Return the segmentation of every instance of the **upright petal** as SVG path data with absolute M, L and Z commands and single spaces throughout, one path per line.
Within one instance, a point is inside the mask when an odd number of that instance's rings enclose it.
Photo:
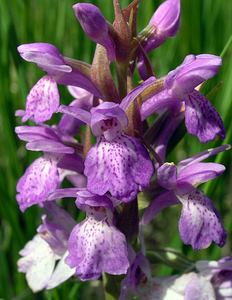
M 123 128 L 127 127 L 128 123 L 128 120 L 125 112 L 124 111 L 118 104 L 110 102 L 104 102 L 99 105 L 98 106 L 91 109 L 91 129 L 95 136 L 99 136 L 104 135 L 105 139 L 109 141 L 113 140 L 116 136 L 120 135 Z
M 189 244 L 195 249 L 205 249 L 214 241 L 217 245 L 221 247 L 224 245 L 226 238 L 226 232 L 222 224 L 217 212 L 210 199 L 205 196 L 200 190 L 194 190 L 185 196 L 180 196 L 180 201 L 182 202 L 183 206 L 179 223 L 179 229 L 181 238 L 185 244 Z
M 136 196 L 138 191 L 149 185 L 153 172 L 153 167 L 147 151 L 138 139 L 126 135 L 122 135 L 110 142 L 106 141 L 102 137 L 96 145 L 91 148 L 87 155 L 85 162 L 85 168 L 84 172 L 87 177 L 87 186 L 88 190 L 95 194 L 102 195 L 109 191 L 113 197 L 123 201 L 132 201 Z
M 218 56 L 207 54 L 203 54 L 199 55 L 188 55 L 185 59 L 181 65 L 174 70 L 168 73 L 165 80 L 165 85 L 172 95 L 172 96 L 181 98 L 185 95 L 192 92 L 198 85 L 214 76 L 217 72 L 222 62 L 221 58 Z
M 60 84 L 76 86 L 80 87 L 87 90 L 92 93 L 98 97 L 101 97 L 101 95 L 97 88 L 93 83 L 90 77 L 90 65 L 62 56 L 59 51 L 56 47 L 50 44 L 46 43 L 33 43 L 31 44 L 26 44 L 18 46 L 18 50 L 22 58 L 27 61 L 35 63 L 43 70 L 48 73 L 48 75 L 52 76 L 55 81 Z
M 52 117 L 53 113 L 56 112 L 59 106 L 60 98 L 58 89 L 55 80 L 50 76 L 44 76 L 37 82 L 31 90 L 27 98 L 26 106 L 26 110 L 22 120 L 24 122 L 30 119 L 37 123 L 41 123 L 48 120 Z
M 205 150 L 199 153 L 198 154 L 186 159 L 179 162 L 178 166 L 178 170 L 181 171 L 181 169 L 194 164 L 202 161 L 207 159 L 212 156 L 214 156 L 219 153 L 231 149 L 231 146 L 227 144 L 223 145 L 218 147 Z
M 117 228 L 113 226 L 111 212 L 107 211 L 103 208 L 89 208 L 86 219 L 74 228 L 70 236 L 68 247 L 69 254 L 66 261 L 72 268 L 76 267 L 76 274 L 83 280 L 98 279 L 102 272 L 104 272 L 115 275 L 125 274 L 129 266 L 126 241 L 124 236 Z
M 21 210 L 23 211 L 27 208 L 35 204 L 39 204 L 45 201 L 50 193 L 54 191 L 58 188 L 59 184 L 59 175 L 57 167 L 57 160 L 50 156 L 44 156 L 46 157 L 41 157 L 35 160 L 27 169 L 23 176 L 19 180 L 16 188 L 18 193 L 16 197 Z
M 62 56 L 57 48 L 51 44 L 45 43 L 33 43 L 29 44 L 26 44 L 20 45 L 17 49 L 23 59 L 29 62 L 33 62 L 37 64 L 42 69 L 47 72 L 51 69 L 55 67 L 57 71 L 67 72 L 71 72 L 72 68 L 64 63 L 63 56 Z
M 22 257 L 18 261 L 18 268 L 19 272 L 26 273 L 26 278 L 29 286 L 33 292 L 37 292 L 45 288 L 53 272 L 55 266 L 56 256 L 46 241 L 45 241 L 37 234 L 32 240 L 27 243 L 23 249 L 19 253 Z
M 188 184 L 196 187 L 197 186 L 202 183 L 206 182 L 215 178 L 220 175 L 225 171 L 225 167 L 223 165 L 215 163 L 196 163 L 181 169 L 178 173 L 178 180 L 177 185 L 181 185 Z
M 110 36 L 107 22 L 99 9 L 99 8 L 92 4 L 88 3 L 78 3 L 73 6 L 73 7 L 75 14 L 81 25 L 86 34 L 94 41 L 99 44 L 100 44 L 106 48 L 108 56 L 111 61 L 115 59 L 115 46 L 113 41 Z
M 222 119 L 218 113 L 215 109 L 206 98 L 197 91 L 193 91 L 187 98 L 186 96 L 185 105 L 185 121 L 186 127 L 189 133 L 197 136 L 202 144 L 210 141 L 214 139 L 217 135 L 224 139 L 225 137 L 225 131 Z

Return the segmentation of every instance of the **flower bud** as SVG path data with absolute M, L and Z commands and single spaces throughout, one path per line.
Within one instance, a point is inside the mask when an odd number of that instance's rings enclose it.
M 73 6 L 76 18 L 78 19 L 85 33 L 94 41 L 99 44 L 100 44 L 106 48 L 109 59 L 112 60 L 115 58 L 115 46 L 109 34 L 109 30 L 108 25 L 106 20 L 99 9 L 99 8 L 92 4 L 86 3 L 78 3 Z
M 180 14 L 180 0 L 167 0 L 158 7 L 151 19 L 147 27 L 141 32 L 140 37 L 144 48 L 147 52 L 161 45 L 167 38 L 175 35 L 177 31 L 179 26 Z

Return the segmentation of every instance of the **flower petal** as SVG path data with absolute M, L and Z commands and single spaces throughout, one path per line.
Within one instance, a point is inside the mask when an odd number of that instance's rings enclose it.
M 222 247 L 224 245 L 226 238 L 226 232 L 222 224 L 217 212 L 210 199 L 205 196 L 200 190 L 194 190 L 185 196 L 180 196 L 180 201 L 182 202 L 183 206 L 179 223 L 179 229 L 181 238 L 185 244 L 189 244 L 195 249 L 204 249 L 208 247 L 213 240 L 218 246 Z
M 38 140 L 30 142 L 26 144 L 26 149 L 32 151 L 41 151 L 49 153 L 55 153 L 68 154 L 72 154 L 75 152 L 74 148 L 67 146 L 60 142 L 47 139 L 42 139 L 44 140 Z
M 157 79 L 153 76 L 149 78 L 137 87 L 130 92 L 125 98 L 123 98 L 120 104 L 120 106 L 125 112 L 129 107 L 130 105 L 139 95 L 141 93 L 148 87 L 153 84 L 156 80 Z
M 29 287 L 34 291 L 32 292 L 37 292 L 45 288 L 52 274 L 55 264 L 56 256 L 46 241 L 45 241 L 37 234 L 32 240 L 27 243 L 23 249 L 18 253 L 23 257 L 18 260 L 18 268 L 19 272 L 26 273 L 26 277 Z
M 101 275 L 102 271 L 114 275 L 125 274 L 129 266 L 126 241 L 124 236 L 112 223 L 112 216 L 108 216 L 108 214 L 105 210 L 89 209 L 86 219 L 75 227 L 71 233 L 68 245 L 69 256 L 67 257 L 66 261 L 70 266 L 76 268 L 76 274 L 83 280 L 97 279 Z
M 101 138 L 98 143 L 89 150 L 85 162 L 85 168 L 84 173 L 87 177 L 88 182 L 87 185 L 88 190 L 94 194 L 103 195 L 108 191 L 110 192 L 112 196 L 126 202 L 134 199 L 140 189 L 149 185 L 153 172 L 153 167 L 147 151 L 138 139 L 124 135 L 122 135 L 109 142 Z
M 177 168 L 174 163 L 164 163 L 162 166 L 157 169 L 157 178 L 158 184 L 168 190 L 172 190 L 175 188 L 177 179 Z
M 185 59 L 182 64 L 173 71 L 169 72 L 165 80 L 165 85 L 169 92 L 173 97 L 178 97 L 183 98 L 183 96 L 192 92 L 198 85 L 214 76 L 217 72 L 222 62 L 221 58 L 218 56 L 207 54 L 196 55 L 188 55 Z
M 25 44 L 18 47 L 18 50 L 22 58 L 28 61 L 35 63 L 43 70 L 48 73 L 48 75 L 52 76 L 55 81 L 60 84 L 77 86 L 87 90 L 92 93 L 98 97 L 101 97 L 101 95 L 97 88 L 92 81 L 90 77 L 90 65 L 78 62 L 66 57 L 63 57 L 55 46 L 47 43 L 34 43 L 30 44 Z
M 210 141 L 214 139 L 217 135 L 224 139 L 225 137 L 225 131 L 224 127 L 223 122 L 219 114 L 206 98 L 197 91 L 193 91 L 185 100 L 185 121 L 186 127 L 189 133 L 197 136 L 202 144 Z
M 162 210 L 172 205 L 175 205 L 179 203 L 179 201 L 175 195 L 172 191 L 167 191 L 169 192 L 165 192 L 158 194 L 146 209 L 145 208 L 144 214 L 142 218 L 141 223 L 142 225 L 146 225 Z
M 225 167 L 223 165 L 215 163 L 196 163 L 191 165 L 181 169 L 181 170 L 178 174 L 178 185 L 187 184 L 194 186 L 195 186 L 213 179 L 220 175 L 225 171 Z
M 15 128 L 15 131 L 18 136 L 21 140 L 29 142 L 44 139 L 48 139 L 52 140 L 59 141 L 59 139 L 53 129 L 48 126 L 19 126 Z
M 56 266 L 54 271 L 46 286 L 46 289 L 52 289 L 56 287 L 68 279 L 75 274 L 75 268 L 70 268 L 69 265 L 67 265 L 65 261 L 68 254 L 68 252 L 66 252 Z
M 187 166 L 189 166 L 207 159 L 212 156 L 224 151 L 232 149 L 231 148 L 231 146 L 227 144 L 214 148 L 205 150 L 202 152 L 198 153 L 198 154 L 186 159 L 179 162 L 178 166 L 178 170 L 179 172 L 184 168 Z
M 50 76 L 44 76 L 37 82 L 31 90 L 27 98 L 26 107 L 26 111 L 22 119 L 23 123 L 29 119 L 30 119 L 37 123 L 41 123 L 48 120 L 52 117 L 53 113 L 56 112 L 59 106 L 60 98 L 58 89 L 55 80 Z
M 148 99 L 142 104 L 140 112 L 141 116 L 141 119 L 144 120 L 149 116 L 155 112 L 157 113 L 158 112 L 166 108 L 171 108 L 178 105 L 181 101 L 180 99 L 169 94 L 168 90 L 165 89 L 161 91 Z
M 58 170 L 56 165 L 58 161 L 50 156 L 45 156 L 47 157 L 42 157 L 35 160 L 27 169 L 23 176 L 19 180 L 16 188 L 18 193 L 16 197 L 19 204 L 21 210 L 23 211 L 27 208 L 35 204 L 41 203 L 47 200 L 48 195 L 52 192 L 55 191 L 59 184 L 59 177 Z
M 91 116 L 90 112 L 87 111 L 83 109 L 73 106 L 69 106 L 61 105 L 59 108 L 59 112 L 66 114 L 79 120 L 87 124 L 90 124 Z

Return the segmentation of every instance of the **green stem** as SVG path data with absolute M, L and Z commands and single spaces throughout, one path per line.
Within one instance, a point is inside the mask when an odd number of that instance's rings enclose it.
M 128 64 L 126 63 L 117 63 L 116 66 L 116 71 L 118 82 L 118 86 L 120 97 L 123 98 L 126 96 L 127 92 L 127 72 Z

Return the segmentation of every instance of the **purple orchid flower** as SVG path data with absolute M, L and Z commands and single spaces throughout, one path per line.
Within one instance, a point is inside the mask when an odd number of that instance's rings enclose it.
M 71 233 L 68 244 L 68 251 L 69 253 L 66 259 L 67 264 L 72 268 L 75 268 L 77 276 L 82 280 L 98 279 L 103 271 L 104 272 L 115 275 L 125 274 L 129 266 L 126 240 L 124 235 L 114 226 L 112 210 L 112 204 L 106 196 L 98 196 L 92 194 L 87 191 L 81 191 L 77 193 L 77 198 L 76 202 L 77 206 L 86 211 L 86 219 L 74 227 L 73 231 Z
M 73 7 L 75 14 L 75 15 L 79 21 L 85 33 L 94 41 L 99 44 L 100 44 L 106 48 L 108 56 L 110 61 L 113 61 L 115 58 L 115 45 L 113 40 L 110 35 L 109 30 L 109 26 L 107 22 L 99 9 L 99 8 L 92 4 L 88 3 L 78 3 L 73 6 Z
M 220 152 L 231 148 L 227 145 L 226 145 L 213 149 L 207 150 L 191 158 L 182 161 L 176 166 L 172 163 L 165 163 L 157 169 L 157 178 L 159 185 L 165 189 L 165 191 L 161 192 L 145 211 L 142 222 L 143 224 L 147 224 L 159 211 L 168 206 L 181 202 L 183 206 L 179 222 L 179 229 L 182 240 L 185 244 L 189 244 L 195 249 L 207 248 L 211 243 L 213 241 L 221 247 L 224 245 L 226 238 L 226 232 L 222 224 L 219 216 L 210 199 L 205 196 L 201 191 L 195 188 L 201 183 L 206 182 L 218 176 L 224 172 L 225 168 L 223 165 L 215 163 L 202 163 L 201 161 Z
M 76 99 L 70 103 L 70 107 L 71 106 L 83 109 L 88 111 L 92 108 L 93 104 L 93 98 L 94 98 L 93 94 L 92 94 L 85 90 L 81 88 L 73 86 L 68 86 L 69 93 Z M 81 121 L 68 115 L 64 114 L 61 119 L 58 125 L 58 129 L 61 133 L 65 135 L 74 136 L 77 132 L 81 125 L 85 124 Z
M 26 277 L 29 287 L 35 292 L 45 289 L 50 289 L 57 286 L 71 277 L 75 272 L 75 270 L 69 267 L 65 262 L 67 254 L 67 244 L 70 233 L 75 224 L 75 222 L 68 213 L 53 203 L 45 206 L 46 213 L 42 218 L 43 223 L 38 227 L 38 232 L 31 241 L 30 240 L 19 253 L 22 257 L 18 261 L 18 268 L 20 272 L 26 273 Z
M 87 176 L 87 186 L 88 190 L 95 194 L 102 195 L 109 191 L 112 196 L 125 202 L 133 200 L 136 196 L 138 191 L 149 185 L 153 172 L 153 167 L 147 151 L 138 139 L 127 135 L 123 133 L 123 128 L 127 127 L 127 117 L 123 109 L 117 104 L 109 102 L 105 102 L 94 108 L 92 108 L 90 114 L 86 111 L 69 107 L 61 106 L 60 111 L 78 118 L 86 123 L 90 124 L 92 131 L 97 138 L 97 144 L 91 148 L 86 157 L 84 174 Z
M 232 299 L 232 257 L 226 257 L 224 258 L 223 258 L 218 261 L 197 261 L 196 263 L 196 267 L 200 274 L 204 276 L 209 279 L 215 289 L 216 299 L 221 300 L 227 300 Z
M 101 97 L 101 95 L 97 88 L 86 74 L 86 73 L 77 68 L 69 65 L 71 60 L 71 59 L 63 57 L 55 46 L 47 43 L 34 43 L 30 44 L 24 44 L 19 46 L 18 50 L 22 58 L 27 61 L 35 63 L 59 84 L 69 85 L 73 86 L 77 86 L 82 88 L 97 96 L 97 97 Z M 87 68 L 87 63 L 84 67 Z
M 75 144 L 71 147 L 64 145 L 61 138 L 56 133 L 56 131 L 48 126 L 20 126 L 15 129 L 20 139 L 28 142 L 26 146 L 28 150 L 37 151 L 43 151 L 44 153 L 43 157 L 36 159 L 27 169 L 24 174 L 19 180 L 16 188 L 18 193 L 16 198 L 22 211 L 35 204 L 40 204 L 47 200 L 49 194 L 57 189 L 63 179 L 61 167 L 68 170 L 70 169 L 70 160 L 72 166 L 70 171 L 83 172 L 83 163 L 81 157 L 73 152 Z
M 184 100 L 185 105 L 185 122 L 187 130 L 189 133 L 197 136 L 201 143 L 205 143 L 214 139 L 217 135 L 224 139 L 225 137 L 225 131 L 222 119 L 221 118 L 215 109 L 206 98 L 195 89 L 198 85 L 215 75 L 221 63 L 221 58 L 213 55 L 202 54 L 196 56 L 192 55 L 188 55 L 180 66 L 166 76 L 164 80 L 164 89 L 143 103 L 141 110 L 141 116 L 143 120 L 153 113 L 165 108 L 170 107 Z
M 149 263 L 146 258 L 142 253 L 138 253 L 134 259 L 129 269 L 125 278 L 122 282 L 119 300 L 128 300 L 133 298 L 134 296 L 142 300 L 181 300 L 203 300 L 205 299 L 216 300 L 214 288 L 210 281 L 203 275 L 192 272 L 180 276 L 158 277 L 152 277 Z
M 58 89 L 55 80 L 50 76 L 44 76 L 37 82 L 31 90 L 27 98 L 26 107 L 26 111 L 20 110 L 16 111 L 16 115 L 22 117 L 22 122 L 26 122 L 29 119 L 37 123 L 41 123 L 48 120 L 52 117 L 53 113 L 57 111 L 60 103 L 60 98 Z

